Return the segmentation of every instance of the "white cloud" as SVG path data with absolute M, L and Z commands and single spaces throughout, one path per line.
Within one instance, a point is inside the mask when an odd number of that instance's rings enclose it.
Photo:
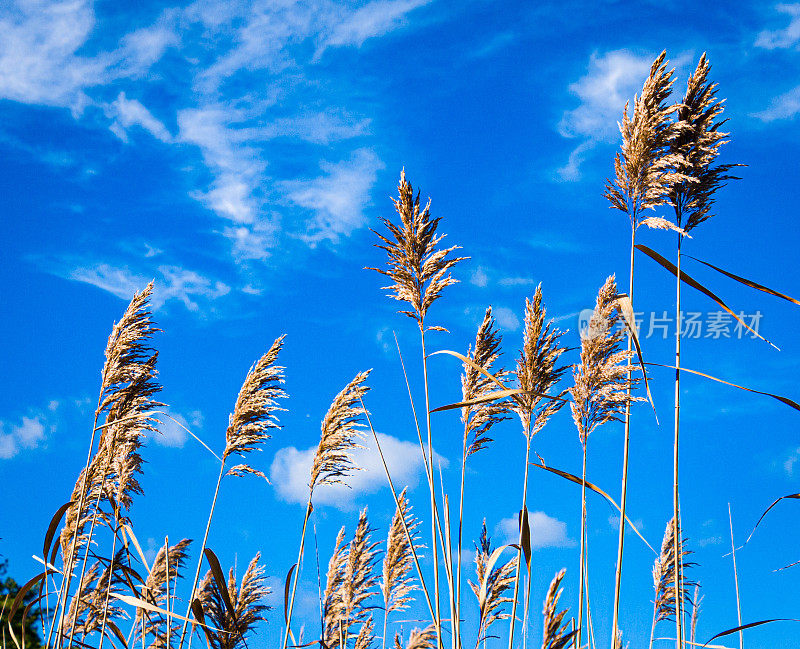
M 788 477 L 793 477 L 796 463 L 800 460 L 800 448 L 795 449 L 783 463 L 783 467 Z
M 341 485 L 326 485 L 314 489 L 314 505 L 331 505 L 344 510 L 351 509 L 359 495 L 374 493 L 387 486 L 385 472 L 379 454 L 375 448 L 374 441 L 371 437 L 362 442 L 366 449 L 353 451 L 354 463 L 363 469 L 355 472 L 346 480 L 349 487 Z M 284 502 L 307 503 L 310 470 L 317 446 L 302 450 L 290 446 L 281 449 L 276 453 L 270 469 L 270 479 Z M 424 470 L 418 443 L 404 441 L 379 432 L 378 438 L 396 488 L 407 486 L 412 489 L 417 485 Z M 435 468 L 448 466 L 448 461 L 434 452 Z
M 800 4 L 780 4 L 775 7 L 778 12 L 785 14 L 790 17 L 790 22 L 785 28 L 777 30 L 763 30 L 757 36 L 755 42 L 755 46 L 767 49 L 788 48 L 797 44 L 800 40 Z
M 575 547 L 576 542 L 568 536 L 566 523 L 548 515 L 542 511 L 529 512 L 529 524 L 531 532 L 531 550 L 554 547 L 561 548 Z M 495 529 L 495 533 L 503 539 L 503 543 L 517 543 L 519 538 L 519 527 L 518 516 L 514 515 L 500 520 Z
M 96 25 L 92 2 L 88 0 L 18 0 L 13 10 L 5 12 L 0 19 L 0 97 L 26 103 L 69 108 L 76 117 L 94 101 L 86 94 L 89 89 L 102 86 L 116 79 L 141 75 L 162 56 L 167 47 L 178 43 L 173 24 L 176 16 L 174 11 L 166 11 L 156 25 L 129 33 L 122 38 L 118 49 L 89 57 L 78 54 L 89 39 Z
M 357 149 L 349 159 L 338 163 L 321 162 L 320 166 L 325 175 L 309 180 L 287 181 L 281 184 L 287 196 L 292 203 L 312 211 L 315 216 L 307 222 L 307 233 L 302 237 L 312 245 L 326 239 L 335 242 L 342 236 L 346 236 L 366 222 L 363 212 L 364 207 L 369 201 L 369 193 L 377 178 L 377 171 L 385 167 L 375 153 L 368 149 Z
M 616 530 L 619 530 L 620 516 L 611 514 L 608 519 L 610 527 Z M 636 529 L 641 532 L 644 528 L 644 521 L 640 518 L 633 520 L 632 522 Z M 631 521 L 628 521 L 628 525 L 629 525 Z
M 86 0 L 65 0 L 61 2 L 34 1 L 19 3 L 14 11 L 6 11 L 0 21 L 0 96 L 20 102 L 69 107 L 79 114 L 89 101 L 83 88 L 102 82 L 106 65 L 103 61 L 85 58 L 75 54 L 86 41 L 95 24 L 95 18 L 90 2 Z
M 599 142 L 614 141 L 618 135 L 617 125 L 626 101 L 633 98 L 649 71 L 653 58 L 649 55 L 640 56 L 623 49 L 608 52 L 601 55 L 596 52 L 591 55 L 587 73 L 569 86 L 570 92 L 578 97 L 581 102 L 579 106 L 564 113 L 558 127 L 559 133 L 565 138 L 585 138 L 573 151 L 567 164 L 558 170 L 561 180 L 571 181 L 580 179 L 580 166 L 588 151 Z
M 138 126 L 149 132 L 152 136 L 161 141 L 167 143 L 171 141 L 172 137 L 162 122 L 155 118 L 146 107 L 137 100 L 127 98 L 125 93 L 121 92 L 113 103 L 106 105 L 106 114 L 114 120 L 109 128 L 124 142 L 128 141 L 127 130 L 133 126 Z
M 536 283 L 534 279 L 525 277 L 505 277 L 500 279 L 498 283 L 502 286 L 510 287 L 511 286 L 527 286 L 532 285 Z
M 87 283 L 109 292 L 122 299 L 130 299 L 134 293 L 143 289 L 148 284 L 149 279 L 143 276 L 134 274 L 126 268 L 119 268 L 103 263 L 90 267 L 79 267 L 67 273 L 65 278 L 77 281 Z
M 360 47 L 367 39 L 383 35 L 405 25 L 407 14 L 417 8 L 428 4 L 431 0 L 374 0 L 336 21 L 328 27 L 316 54 L 318 58 L 327 46 L 353 46 Z M 337 15 L 340 11 L 340 7 L 335 4 L 331 7 Z
M 489 282 L 489 279 L 487 274 L 483 267 L 479 267 L 471 274 L 470 282 L 474 285 L 483 288 L 487 286 Z
M 723 540 L 721 536 L 714 536 L 710 537 L 702 538 L 697 541 L 697 546 L 702 548 L 711 545 L 718 545 L 722 544 Z
M 156 278 L 152 299 L 153 308 L 157 308 L 171 300 L 180 301 L 189 311 L 196 311 L 200 308 L 197 299 L 214 300 L 229 293 L 231 288 L 219 280 L 215 281 L 203 276 L 196 272 L 173 266 L 160 266 L 158 270 L 161 277 Z M 146 276 L 132 272 L 126 267 L 115 267 L 105 263 L 79 267 L 63 272 L 57 269 L 50 272 L 72 280 L 87 283 L 110 293 L 122 299 L 129 300 L 135 292 L 142 290 L 151 281 Z
M 516 331 L 520 326 L 520 322 L 516 314 L 510 309 L 506 307 L 497 307 L 492 310 L 497 324 L 500 328 L 509 331 Z
M 54 433 L 57 426 L 58 416 L 57 412 L 60 405 L 58 401 L 50 401 L 45 408 L 30 411 L 28 415 L 24 415 L 16 422 L 0 420 L 0 459 L 11 459 L 26 449 L 34 449 L 44 444 L 48 436 Z
M 763 110 L 751 115 L 765 122 L 770 122 L 783 119 L 793 119 L 800 111 L 800 85 L 772 99 L 770 106 Z
M 202 412 L 198 410 L 188 412 L 185 416 L 171 410 L 167 410 L 170 417 L 162 417 L 158 426 L 158 432 L 151 434 L 151 438 L 156 444 L 167 447 L 182 448 L 188 439 L 187 428 L 197 435 L 202 428 L 204 418 Z

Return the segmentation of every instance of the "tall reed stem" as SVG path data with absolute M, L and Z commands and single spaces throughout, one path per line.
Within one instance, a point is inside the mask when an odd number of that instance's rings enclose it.
M 424 321 L 420 319 L 421 349 L 422 353 L 427 432 L 428 470 L 428 478 L 430 494 L 432 546 L 432 552 L 434 579 L 434 603 L 435 623 L 437 635 L 437 646 L 443 649 L 439 590 L 439 566 L 437 542 L 437 509 L 432 464 L 432 435 L 430 409 L 428 375 L 424 325 Z
M 187 610 L 184 621 L 178 646 L 182 647 L 188 623 L 188 619 L 191 612 L 191 606 L 194 599 L 203 561 L 204 553 L 216 504 L 221 484 L 221 481 L 224 475 L 225 464 L 224 459 L 221 463 L 220 471 L 213 496 L 202 543 L 200 547 L 198 562 L 190 593 Z
M 57 625 L 59 630 L 56 640 L 56 647 L 60 646 L 62 639 L 62 631 L 67 602 L 78 538 L 81 529 L 77 529 L 71 543 L 69 559 L 66 563 L 61 587 L 57 599 L 54 620 L 47 637 L 46 646 L 50 646 L 53 632 Z M 93 454 L 95 437 L 98 430 L 97 423 L 100 414 L 99 409 L 95 411 L 90 442 L 81 485 L 81 495 L 78 503 L 77 512 L 78 521 L 80 522 L 81 513 L 85 505 L 86 487 L 90 465 Z M 98 399 L 98 409 L 100 401 L 102 394 Z M 62 609 L 59 614 L 59 605 Z M 57 616 L 59 621 L 54 621 Z M 48 557 L 42 557 L 46 561 Z
M 579 603 L 577 637 L 577 648 L 582 648 L 584 597 L 585 557 L 586 551 L 586 466 L 588 435 L 583 441 L 582 445 L 583 455 L 582 463 L 581 502 L 581 536 L 580 557 L 579 580 Z
M 682 534 L 680 520 L 679 491 L 679 428 L 680 406 L 680 362 L 682 326 L 681 319 L 681 253 L 682 235 L 678 232 L 677 255 L 676 290 L 676 332 L 675 365 L 676 369 L 674 399 L 674 438 L 673 461 L 673 511 L 675 531 L 675 541 L 673 551 L 675 570 L 674 581 L 676 616 L 676 649 L 683 649 L 683 599 L 681 595 L 682 567 L 681 549 L 682 545 Z
M 313 509 L 311 497 L 309 497 L 302 528 L 293 584 L 286 615 L 286 631 L 282 645 L 283 649 L 287 647 L 290 634 L 290 628 L 292 617 L 293 608 L 296 592 L 297 584 L 299 580 L 304 544 L 305 535 L 309 518 Z
M 525 465 L 523 485 L 522 508 L 522 514 L 520 518 L 520 530 L 518 540 L 518 546 L 517 557 L 512 605 L 512 610 L 510 620 L 509 643 L 508 644 L 509 649 L 513 648 L 517 601 L 518 597 L 520 573 L 520 567 L 522 551 L 522 518 L 525 514 L 527 506 L 527 491 L 529 472 L 529 459 L 531 444 L 531 431 L 529 422 L 526 434 L 526 448 Z
M 738 625 L 742 627 L 742 622 L 738 574 L 736 559 L 736 549 L 734 541 L 731 508 L 730 503 L 728 503 L 729 520 L 731 540 L 733 566 L 734 572 L 737 607 Z M 743 649 L 743 633 L 741 629 L 738 631 L 739 639 L 739 648 Z M 695 607 L 697 604 L 695 601 Z
M 618 632 L 618 623 L 623 555 L 624 550 L 625 522 L 627 495 L 627 482 L 629 455 L 629 445 L 631 421 L 631 386 L 629 385 L 627 391 L 627 399 L 624 423 L 624 438 L 622 480 L 620 507 L 620 517 L 613 606 L 613 617 L 611 643 L 611 649 L 616 649 L 616 639 Z M 635 221 L 632 225 L 631 238 L 629 275 L 629 297 L 632 305 L 634 294 L 634 269 L 635 237 L 636 229 Z M 629 374 L 632 370 L 632 333 L 628 332 L 627 347 Z

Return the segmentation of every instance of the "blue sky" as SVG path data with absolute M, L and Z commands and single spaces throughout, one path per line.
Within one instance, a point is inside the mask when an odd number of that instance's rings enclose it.
M 423 515 L 426 493 L 413 445 L 415 433 L 394 343 L 396 332 L 420 400 L 419 352 L 413 326 L 380 291 L 381 277 L 361 269 L 384 263 L 369 228 L 388 215 L 401 167 L 442 219 L 441 230 L 471 258 L 455 270 L 461 283 L 448 290 L 431 315 L 452 333 L 435 335 L 433 347 L 465 350 L 487 305 L 493 305 L 509 363 L 519 347 L 524 300 L 541 281 L 549 312 L 577 345 L 576 321 L 608 274 L 627 277 L 629 224 L 601 196 L 619 140 L 616 122 L 662 48 L 676 68 L 679 92 L 702 51 L 707 52 L 730 118 L 723 161 L 745 163 L 740 180 L 719 192 L 716 217 L 694 231 L 685 251 L 790 294 L 800 294 L 795 216 L 800 128 L 800 6 L 763 3 L 512 3 L 375 0 L 368 2 L 199 2 L 184 4 L 24 0 L 0 8 L 0 182 L 3 188 L 2 349 L 6 372 L 0 399 L 0 550 L 19 579 L 30 575 L 49 517 L 66 500 L 84 460 L 105 340 L 133 292 L 154 278 L 160 373 L 169 410 L 217 450 L 223 446 L 227 417 L 248 367 L 284 332 L 289 402 L 280 430 L 253 463 L 272 477 L 273 486 L 252 478 L 227 478 L 209 542 L 227 566 L 261 551 L 277 591 L 292 562 L 302 519 L 306 463 L 331 397 L 358 371 L 373 367 L 368 405 L 394 459 L 393 471 Z M 778 403 L 691 377 L 684 382 L 682 469 L 684 523 L 706 596 L 698 633 L 703 639 L 736 623 L 726 504 L 732 504 L 735 534 L 740 542 L 772 499 L 798 491 L 798 414 Z M 798 309 L 750 292 L 688 260 L 689 270 L 745 313 L 761 312 L 760 331 L 782 348 L 779 353 L 756 339 L 687 340 L 685 366 L 797 399 Z M 149 546 L 201 534 L 217 470 L 210 455 L 173 425 L 146 448 L 145 494 L 133 509 L 136 534 Z M 634 421 L 629 511 L 655 546 L 671 513 L 671 385 L 669 371 L 654 371 L 653 390 L 663 427 L 641 406 Z M 772 571 L 800 558 L 792 502 L 778 506 L 739 557 L 743 618 L 798 617 L 796 574 Z M 530 496 L 536 549 L 532 638 L 540 636 L 539 603 L 555 570 L 568 568 L 565 602 L 575 608 L 580 491 L 553 476 L 533 474 Z M 473 463 L 468 478 L 467 538 L 477 538 L 482 517 L 501 540 L 519 503 L 524 444 L 516 421 L 494 430 L 496 442 Z M 353 492 L 320 492 L 315 513 L 322 561 L 326 561 L 339 525 L 351 528 L 364 504 L 383 534 L 393 507 L 373 453 L 367 453 Z M 611 508 L 593 499 L 589 510 L 593 609 L 598 633 L 607 634 L 616 539 Z M 632 538 L 626 553 L 621 626 L 633 647 L 647 641 L 651 613 L 651 551 Z M 618 495 L 622 431 L 609 425 L 589 438 L 589 479 Z M 580 445 L 566 409 L 536 439 L 536 449 L 553 467 L 580 471 Z M 675 308 L 672 279 L 644 257 L 638 260 L 636 311 L 660 314 Z M 456 415 L 441 414 L 433 421 L 445 482 L 451 492 L 457 486 L 460 433 Z M 441 404 L 459 398 L 459 366 L 448 358 L 432 359 L 432 403 Z M 749 631 L 748 647 L 786 646 L 797 631 L 790 623 Z M 301 581 L 300 615 L 313 627 L 316 585 L 310 562 Z M 650 360 L 670 363 L 673 342 L 652 336 L 643 341 Z M 675 240 L 662 231 L 645 232 L 641 241 L 671 257 Z M 686 309 L 706 313 L 717 307 L 686 289 Z M 280 614 L 275 611 L 264 634 L 270 642 L 280 634 Z

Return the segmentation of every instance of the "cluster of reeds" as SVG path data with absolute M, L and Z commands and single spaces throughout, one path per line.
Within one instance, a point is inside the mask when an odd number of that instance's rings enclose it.
M 398 492 L 365 404 L 369 371 L 359 372 L 334 398 L 322 421 L 319 441 L 308 476 L 308 495 L 294 565 L 287 571 L 281 647 L 318 645 L 326 649 L 366 649 L 378 643 L 400 649 L 461 649 L 471 640 L 476 649 L 507 626 L 507 647 L 527 646 L 531 585 L 534 579 L 529 504 L 530 467 L 543 469 L 581 486 L 577 622 L 559 607 L 564 569 L 550 583 L 543 609 L 543 649 L 566 649 L 596 645 L 588 593 L 587 490 L 601 494 L 620 511 L 610 645 L 621 646 L 620 595 L 624 549 L 632 404 L 646 398 L 635 391 L 640 384 L 647 388 L 647 367 L 633 320 L 634 258 L 638 249 L 676 276 L 678 316 L 682 282 L 699 289 L 730 311 L 717 297 L 681 270 L 682 239 L 711 216 L 715 193 L 728 179 L 733 165 L 715 163 L 727 135 L 721 132 L 721 108 L 705 54 L 699 61 L 682 100 L 671 103 L 674 74 L 662 53 L 654 62 L 640 94 L 624 112 L 620 126 L 622 145 L 604 193 L 613 208 L 627 213 L 631 227 L 628 293 L 620 293 L 612 273 L 599 289 L 588 327 L 581 333 L 578 354 L 571 359 L 565 336 L 548 317 L 541 284 L 524 303 L 524 328 L 514 366 L 502 367 L 502 341 L 489 306 L 465 354 L 444 349 L 429 354 L 427 333 L 446 329 L 430 322 L 429 310 L 455 280 L 451 273 L 467 258 L 456 256 L 457 246 L 444 247 L 429 201 L 423 205 L 402 171 L 394 205 L 398 219 L 382 219 L 386 233 L 376 233 L 388 263 L 373 269 L 390 278 L 389 297 L 406 304 L 400 312 L 415 321 L 419 336 L 425 410 L 424 425 L 419 421 L 410 382 L 406 376 L 427 487 L 429 537 L 424 541 L 406 489 Z M 192 579 L 184 589 L 185 611 L 177 595 L 190 549 L 188 538 L 170 546 L 167 538 L 150 565 L 134 534 L 130 514 L 132 499 L 142 495 L 140 450 L 149 431 L 157 434 L 157 419 L 169 416 L 157 400 L 157 353 L 151 346 L 156 329 L 149 308 L 152 284 L 136 295 L 109 337 L 87 457 L 68 502 L 52 519 L 43 545 L 45 570 L 29 582 L 12 605 L 12 617 L 27 591 L 38 587 L 38 603 L 46 612 L 46 647 L 98 646 L 182 649 L 200 636 L 211 649 L 240 649 L 268 614 L 266 570 L 257 553 L 239 580 L 232 567 L 226 575 L 207 541 L 224 476 L 264 475 L 244 461 L 277 431 L 284 398 L 284 368 L 278 364 L 285 338 L 279 336 L 248 372 L 231 412 L 221 455 L 212 452 L 220 466 Z M 383 462 L 395 512 L 383 541 L 362 509 L 350 540 L 342 526 L 329 561 L 320 602 L 319 636 L 308 641 L 293 632 L 295 605 L 316 489 L 346 482 L 358 468 L 353 452 L 363 448 L 368 428 Z M 462 596 L 464 541 L 467 462 L 488 446 L 515 413 L 524 433 L 518 455 L 522 489 L 515 542 L 493 547 L 484 518 L 475 547 L 475 578 L 468 582 L 475 600 L 470 606 Z M 688 579 L 679 503 L 680 325 L 676 337 L 675 382 L 673 513 L 653 569 L 654 589 L 653 632 L 660 621 L 675 621 L 677 649 L 685 646 L 685 609 L 691 607 L 690 642 L 694 642 L 700 598 L 697 584 Z M 587 479 L 588 437 L 608 422 L 623 422 L 624 436 L 620 505 Z M 582 447 L 581 476 L 531 461 L 535 439 L 567 403 Z M 432 413 L 459 411 L 462 440 L 457 516 L 451 515 L 451 499 L 443 479 L 435 480 L 434 439 L 450 433 L 443 415 L 434 430 Z M 435 354 L 461 361 L 461 401 L 436 408 L 430 405 L 428 363 Z M 641 226 L 677 232 L 677 266 L 636 241 Z M 422 593 L 430 617 L 407 634 L 395 629 L 397 613 L 410 609 L 416 593 Z M 795 302 L 788 297 L 722 270 L 741 283 Z M 518 605 L 522 607 L 522 633 L 515 637 Z M 672 207 L 673 222 L 657 210 Z M 423 546 L 431 564 L 420 562 Z

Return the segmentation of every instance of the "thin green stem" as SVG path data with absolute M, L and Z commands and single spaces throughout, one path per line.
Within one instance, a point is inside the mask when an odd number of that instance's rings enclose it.
M 432 619 L 434 618 L 434 610 L 427 586 L 426 586 L 416 550 L 411 534 L 404 516 L 400 515 L 406 539 L 409 544 L 420 581 Z M 384 468 L 392 495 L 396 506 L 399 510 L 399 500 L 382 450 L 375 430 L 372 424 L 371 419 L 362 399 L 361 404 L 371 431 L 375 440 L 376 446 Z
M 432 540 L 432 552 L 434 579 L 435 623 L 437 635 L 437 646 L 443 649 L 439 589 L 439 563 L 437 543 L 437 527 L 436 523 L 437 511 L 435 488 L 432 470 L 433 453 L 432 448 L 432 434 L 430 412 L 429 390 L 426 349 L 425 345 L 424 324 L 420 319 L 421 348 L 422 352 L 427 431 L 428 475 L 430 494 Z
M 282 645 L 282 649 L 286 649 L 291 631 L 290 628 L 297 586 L 299 579 L 301 568 L 301 564 L 304 547 L 304 542 L 307 524 L 313 509 L 311 497 L 314 490 L 310 493 L 302 528 L 293 584 L 286 615 L 286 631 Z
M 618 632 L 618 624 L 623 556 L 624 550 L 626 504 L 627 500 L 627 483 L 629 456 L 629 446 L 631 422 L 631 387 L 630 382 L 627 389 L 627 397 L 624 422 L 624 436 L 623 459 L 619 530 L 613 606 L 613 617 L 611 643 L 611 649 L 616 649 L 616 639 Z M 634 222 L 631 232 L 630 262 L 629 269 L 629 297 L 632 305 L 634 289 L 634 260 L 636 227 Z M 628 332 L 627 346 L 628 358 L 627 362 L 629 378 L 632 371 L 632 333 Z
M 680 523 L 679 484 L 679 455 L 680 389 L 680 369 L 681 335 L 682 326 L 681 319 L 681 246 L 682 240 L 679 232 L 677 248 L 676 297 L 676 328 L 675 365 L 676 369 L 674 399 L 674 437 L 673 460 L 673 510 L 675 533 L 675 541 L 673 551 L 673 559 L 675 567 L 674 583 L 676 614 L 676 649 L 683 649 L 683 599 L 681 595 L 681 583 L 683 570 L 681 553 L 682 543 L 682 527 Z
M 742 625 L 742 621 L 738 573 L 736 561 L 736 548 L 734 542 L 731 508 L 730 503 L 728 503 L 728 507 L 730 531 L 732 551 L 732 555 L 735 583 L 738 623 L 740 628 Z M 743 633 L 741 628 L 738 633 L 739 637 L 739 649 L 743 649 Z M 695 602 L 693 606 L 697 606 L 697 602 Z
M 211 504 L 210 510 L 201 546 L 200 547 L 198 561 L 188 601 L 188 605 L 182 629 L 178 646 L 182 647 L 184 640 L 188 623 L 188 619 L 191 612 L 191 606 L 195 596 L 203 561 L 204 553 L 217 500 L 221 484 L 222 479 L 224 475 L 225 463 L 223 459 Z M 190 636 L 190 645 L 191 643 L 191 634 Z
M 586 555 L 586 468 L 587 446 L 588 438 L 584 438 L 582 442 L 583 458 L 582 463 L 581 518 L 581 536 L 580 557 L 579 580 L 579 603 L 578 620 L 577 643 L 578 648 L 582 648 L 583 624 L 584 598 L 585 553 Z
M 525 430 L 526 444 L 525 469 L 524 473 L 522 503 L 522 507 L 520 519 L 520 530 L 518 540 L 517 560 L 516 565 L 510 624 L 509 639 L 508 648 L 512 649 L 514 636 L 516 612 L 517 601 L 518 597 L 522 552 L 522 518 L 525 514 L 527 506 L 527 491 L 529 472 L 529 459 L 531 444 L 531 437 L 530 422 Z

